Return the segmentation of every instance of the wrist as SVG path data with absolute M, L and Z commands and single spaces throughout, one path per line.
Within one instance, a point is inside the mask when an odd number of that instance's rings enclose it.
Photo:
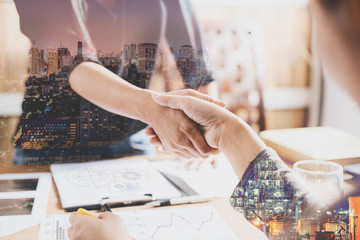
M 236 137 L 236 133 L 242 130 L 239 129 L 242 127 L 241 124 L 235 116 L 231 114 L 231 116 L 229 113 L 229 115 L 225 117 L 222 123 L 222 127 L 221 133 L 219 137 L 218 145 L 219 149 L 223 152 L 225 152 L 228 147 L 229 143 L 231 144 L 231 143 Z
M 224 129 L 221 137 L 219 143 L 220 148 L 225 154 L 228 152 L 233 152 L 235 148 L 239 149 L 240 147 L 245 152 L 247 156 L 250 156 L 249 160 L 253 160 L 252 156 L 255 157 L 260 151 L 266 147 L 264 143 L 249 125 L 245 122 L 233 114 L 228 117 L 224 123 Z
M 152 97 L 152 91 L 151 91 L 147 89 L 140 89 L 139 92 L 138 96 L 140 96 L 136 98 L 136 103 L 138 119 L 141 121 L 150 125 L 151 120 L 156 112 L 159 112 L 155 110 L 162 107 L 155 102 L 154 101 Z

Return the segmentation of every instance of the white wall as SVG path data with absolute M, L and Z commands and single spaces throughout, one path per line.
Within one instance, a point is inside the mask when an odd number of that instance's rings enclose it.
M 338 84 L 333 81 L 328 77 L 325 82 L 323 104 L 322 118 L 321 125 L 335 127 L 342 130 L 349 132 L 360 137 L 360 106 L 357 106 L 355 102 L 349 97 L 343 89 L 338 86 Z

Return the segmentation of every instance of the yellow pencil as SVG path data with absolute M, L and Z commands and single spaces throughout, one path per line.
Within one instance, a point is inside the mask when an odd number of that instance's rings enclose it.
M 96 217 L 96 216 L 90 212 L 83 208 L 79 208 L 77 211 L 77 214 L 87 215 L 88 216 L 97 218 Z

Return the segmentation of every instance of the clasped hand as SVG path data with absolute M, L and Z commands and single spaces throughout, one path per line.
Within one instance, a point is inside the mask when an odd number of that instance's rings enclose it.
M 187 127 L 179 130 L 184 132 L 183 136 L 178 137 L 180 138 L 170 140 L 168 134 L 162 134 L 167 130 L 163 131 L 165 126 L 158 127 L 152 125 L 146 130 L 146 134 L 151 136 L 150 143 L 157 145 L 163 146 L 167 151 L 175 153 L 178 156 L 184 158 L 202 158 L 207 157 L 212 154 L 217 154 L 219 153 L 223 143 L 221 136 L 224 128 L 224 123 L 231 113 L 224 109 L 225 103 L 209 96 L 193 90 L 182 90 L 163 94 L 153 93 L 152 98 L 158 105 L 175 110 L 178 110 L 177 113 L 181 112 L 180 119 L 176 119 L 177 123 L 171 122 L 168 123 L 171 129 L 181 122 Z M 176 145 L 169 145 L 168 142 L 175 144 Z M 188 119 L 192 120 L 190 123 Z M 184 136 L 189 139 L 183 138 Z

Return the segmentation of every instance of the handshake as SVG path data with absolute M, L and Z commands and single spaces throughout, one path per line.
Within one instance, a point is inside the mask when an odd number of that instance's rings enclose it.
M 197 158 L 204 159 L 211 155 L 223 152 L 231 163 L 236 173 L 241 177 L 247 166 L 265 146 L 255 133 L 246 123 L 224 108 L 226 103 L 193 90 L 182 90 L 161 94 L 134 86 L 98 64 L 89 62 L 84 62 L 75 68 L 70 76 L 71 87 L 80 95 L 93 103 L 110 112 L 147 123 L 151 127 L 146 130 L 146 134 L 151 136 L 150 143 L 161 146 L 167 151 L 173 153 L 182 158 L 189 159 Z
M 224 108 L 227 105 L 222 101 L 213 98 L 209 96 L 193 90 L 181 90 L 162 94 L 152 93 L 152 99 L 158 105 L 157 110 L 153 112 L 151 119 L 149 123 L 151 127 L 146 129 L 146 133 L 150 137 L 150 143 L 158 146 L 162 146 L 166 151 L 171 152 L 182 158 L 207 158 L 208 156 L 224 152 L 227 157 L 230 161 L 239 178 L 248 165 L 255 157 L 261 149 L 265 148 L 265 144 L 260 140 L 256 134 L 246 123 Z
M 151 127 L 146 129 L 146 135 L 151 136 L 150 143 L 161 147 L 166 151 L 171 152 L 181 158 L 189 159 L 194 158 L 203 159 L 218 153 L 225 148 L 226 137 L 229 135 L 226 132 L 227 119 L 231 118 L 231 113 L 223 108 L 227 105 L 221 101 L 196 91 L 188 89 L 161 94 L 156 93 L 152 93 L 152 99 L 158 105 L 157 110 L 151 110 L 154 116 L 150 117 L 149 123 Z

